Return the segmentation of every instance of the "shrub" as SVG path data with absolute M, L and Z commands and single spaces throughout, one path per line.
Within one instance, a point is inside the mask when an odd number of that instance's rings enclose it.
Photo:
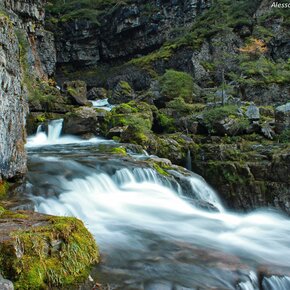
M 192 102 L 194 84 L 193 83 L 193 78 L 188 74 L 184 72 L 176 71 L 171 69 L 166 71 L 166 72 L 160 79 L 161 93 L 171 100 L 175 98 L 180 97 L 187 101 L 188 102 Z

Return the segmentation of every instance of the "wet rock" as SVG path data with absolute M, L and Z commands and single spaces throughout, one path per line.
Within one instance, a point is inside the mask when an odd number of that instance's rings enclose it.
M 121 137 L 121 134 L 127 130 L 128 128 L 128 126 L 117 126 L 119 127 L 114 127 L 110 129 L 106 136 L 106 137 L 111 138 L 115 137 L 113 136 Z
M 107 96 L 107 90 L 105 88 L 97 87 L 99 88 L 94 87 L 88 91 L 87 95 L 87 99 L 90 100 L 105 99 L 109 96 Z
M 86 84 L 84 81 L 76 80 L 78 81 L 73 81 L 65 82 L 63 86 L 71 100 L 72 100 L 73 104 L 80 105 L 85 105 L 88 103 L 87 96 L 87 89 Z
M 71 112 L 67 113 L 64 118 L 63 132 L 64 134 L 79 135 L 84 135 L 88 134 L 99 135 L 101 130 L 100 128 L 101 124 L 101 121 L 103 121 L 106 114 L 106 111 L 101 110 L 99 111 L 89 107 L 81 107 L 76 109 Z
M 281 133 L 284 130 L 290 128 L 290 103 L 286 103 L 286 104 L 280 106 L 275 109 L 275 128 L 277 133 Z

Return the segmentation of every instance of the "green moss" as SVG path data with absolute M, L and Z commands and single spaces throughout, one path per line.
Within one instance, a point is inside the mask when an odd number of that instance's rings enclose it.
M 125 148 L 121 147 L 113 147 L 111 152 L 115 154 L 126 156 L 127 156 L 127 152 Z
M 175 98 L 175 99 L 171 101 L 166 104 L 166 107 L 174 110 L 182 114 L 182 115 L 193 114 L 191 113 L 201 112 L 204 110 L 206 105 L 204 104 L 197 104 L 199 103 L 193 104 L 189 104 L 184 101 L 184 99 L 179 97 L 180 98 Z
M 39 226 L 13 232 L 10 237 L 16 241 L 23 253 L 20 259 L 13 255 L 13 250 L 7 258 L 10 247 L 8 244 L 0 244 L 0 268 L 5 270 L 3 274 L 14 282 L 15 289 L 46 289 L 54 287 L 62 287 L 82 280 L 88 276 L 90 266 L 99 261 L 99 253 L 93 237 L 84 226 L 82 222 L 74 218 L 54 217 L 47 216 Z
M 231 115 L 234 115 L 234 117 L 237 113 L 237 106 L 222 106 L 220 107 L 216 107 L 208 110 L 204 112 L 203 117 L 204 115 L 204 121 L 208 128 L 212 131 L 213 129 L 214 123 L 215 123 Z
M 93 0 L 95 1 L 87 0 L 69 0 L 65 1 L 51 0 L 46 7 L 46 11 L 50 14 L 49 21 L 52 23 L 73 21 L 76 19 L 85 19 L 96 25 L 99 25 L 99 20 L 102 14 L 107 13 L 111 10 L 126 4 L 130 1 L 122 0 Z
M 159 164 L 155 163 L 152 164 L 152 165 L 155 170 L 161 175 L 165 176 L 169 176 L 169 174 L 162 168 L 161 168 Z
M 188 74 L 184 72 L 176 71 L 171 69 L 166 71 L 164 75 L 160 78 L 160 84 L 161 94 L 165 95 L 168 99 L 172 99 L 180 97 L 181 98 L 188 102 L 192 102 L 193 100 L 193 78 Z
M 9 183 L 7 181 L 3 180 L 1 181 L 0 182 L 0 200 L 6 198 L 7 196 L 7 195 L 9 188 Z

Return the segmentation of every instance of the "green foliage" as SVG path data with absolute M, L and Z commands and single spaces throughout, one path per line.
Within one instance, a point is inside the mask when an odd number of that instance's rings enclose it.
M 200 103 L 192 104 L 186 103 L 184 99 L 180 97 L 178 97 L 171 101 L 166 104 L 166 107 L 178 112 L 184 115 L 190 114 L 203 111 L 205 107 L 205 104 L 198 104 Z
M 262 56 L 257 59 L 251 59 L 245 56 L 240 56 L 240 70 L 241 70 L 239 75 L 232 73 L 229 74 L 230 77 L 235 80 L 239 83 L 244 84 L 251 84 L 255 85 L 260 84 L 267 84 L 276 83 L 281 84 L 288 83 L 290 78 L 290 59 L 286 62 L 282 61 L 274 62 L 264 56 Z
M 87 277 L 91 265 L 99 262 L 99 253 L 93 237 L 84 226 L 82 222 L 74 218 L 54 217 L 47 216 L 43 218 L 39 226 L 21 229 L 10 234 L 12 239 L 11 246 L 8 242 L 0 244 L 0 267 L 4 272 L 3 274 L 14 282 L 15 289 L 22 289 L 26 290 L 33 289 L 45 289 L 57 287 L 58 288 L 83 280 Z M 0 218 L 8 218 L 27 219 L 30 217 L 23 212 L 15 212 L 3 211 Z M 22 249 L 23 253 L 20 258 L 14 254 L 12 243 L 16 243 Z M 57 247 L 52 245 L 57 241 L 61 242 Z
M 172 99 L 180 97 L 181 98 L 188 102 L 192 102 L 193 94 L 193 87 L 194 89 L 193 79 L 190 75 L 184 72 L 176 71 L 171 69 L 166 71 L 164 75 L 160 77 L 160 82 L 161 94 L 165 95 L 168 99 Z
M 290 143 L 290 129 L 285 129 L 281 134 L 276 137 L 277 140 L 281 143 Z
M 157 117 L 157 122 L 160 128 L 161 127 L 163 131 L 163 132 L 172 133 L 176 131 L 176 129 L 174 123 L 174 118 L 170 117 L 163 113 L 159 113 Z

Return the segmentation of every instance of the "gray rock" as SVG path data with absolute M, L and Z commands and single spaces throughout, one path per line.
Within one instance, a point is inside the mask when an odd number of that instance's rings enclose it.
M 88 100 L 107 99 L 106 98 L 108 97 L 107 92 L 108 91 L 104 88 L 98 87 L 99 88 L 94 87 L 88 91 L 87 96 Z
M 84 105 L 88 104 L 87 95 L 87 89 L 85 81 L 77 80 L 75 81 L 69 81 L 64 83 L 64 88 L 66 91 L 71 100 L 72 100 L 73 104 L 80 105 Z
M 14 290 L 14 288 L 13 283 L 9 280 L 3 278 L 1 274 L 0 275 L 0 289 L 3 290 Z
M 280 106 L 275 109 L 275 129 L 277 133 L 280 133 L 284 130 L 290 128 L 290 102 Z
M 92 108 L 88 107 L 80 107 L 74 111 L 66 114 L 64 118 L 63 133 L 68 134 L 86 136 L 90 137 L 94 135 L 99 135 L 100 131 L 100 123 L 105 118 L 106 111 L 98 112 Z
M 6 17 L 0 16 L 0 25 L 1 29 L 0 38 L 0 121 L 0 180 L 3 178 L 11 178 L 15 176 L 22 176 L 26 171 L 26 155 L 24 146 L 25 138 L 25 117 L 28 110 L 26 99 L 26 92 L 22 84 L 22 75 L 19 54 L 20 56 L 18 40 L 16 36 L 12 25 Z
M 246 115 L 247 116 L 249 120 L 254 121 L 256 121 L 260 119 L 260 115 L 259 108 L 252 103 L 251 103 L 249 107 L 247 108 Z

